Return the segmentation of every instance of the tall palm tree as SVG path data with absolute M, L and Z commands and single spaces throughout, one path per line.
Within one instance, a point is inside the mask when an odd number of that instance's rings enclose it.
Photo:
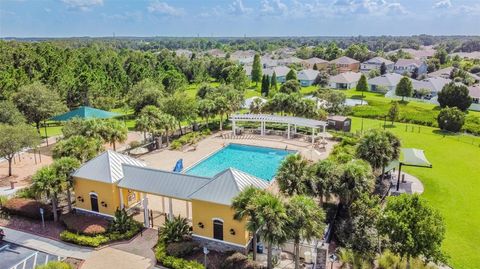
M 215 102 L 209 99 L 202 99 L 197 102 L 197 108 L 199 116 L 206 120 L 206 123 L 208 129 L 209 119 L 213 114 L 214 116 L 215 108 Z
M 145 142 L 147 139 L 147 133 L 149 132 L 151 133 L 153 129 L 153 126 L 149 118 L 145 115 L 141 115 L 135 119 L 135 129 L 138 131 L 143 132 Z
M 161 113 L 158 118 L 157 127 L 159 129 L 164 131 L 166 138 L 166 144 L 168 147 L 169 143 L 169 139 L 170 131 L 176 124 L 176 119 L 172 116 L 168 114 L 164 113 Z
M 259 114 L 261 113 L 263 109 L 263 104 L 264 106 L 262 99 L 258 98 L 255 98 L 250 105 L 250 107 L 249 108 L 251 113 L 255 114 Z
M 309 241 L 315 238 L 319 238 L 323 235 L 323 231 L 325 226 L 325 215 L 322 209 L 315 202 L 312 198 L 302 195 L 295 195 L 286 203 L 286 210 L 288 218 L 288 224 L 286 228 L 288 229 L 288 237 L 294 241 L 295 269 L 299 269 L 300 240 L 303 239 Z
M 70 157 L 62 157 L 62 158 L 55 160 L 52 166 L 53 170 L 54 169 L 57 176 L 62 178 L 62 182 L 63 181 L 67 182 L 65 188 L 67 192 L 67 200 L 68 204 L 69 212 L 72 211 L 71 192 L 72 187 L 73 189 L 73 181 L 72 174 L 81 164 L 77 159 Z
M 246 227 L 249 232 L 253 235 L 252 241 L 253 253 L 253 260 L 256 260 L 257 252 L 257 232 L 261 227 L 262 223 L 258 215 L 256 205 L 252 202 L 256 196 L 264 194 L 265 191 L 259 189 L 252 186 L 248 186 L 232 200 L 232 207 L 235 211 L 234 215 L 234 219 L 240 221 L 246 218 L 247 220 Z
M 313 182 L 313 186 L 309 187 L 313 190 L 309 192 L 313 193 L 319 197 L 319 202 L 322 206 L 324 197 L 330 193 L 334 186 L 337 182 L 339 173 L 338 164 L 332 160 L 328 159 L 324 159 L 326 160 L 321 160 L 315 164 L 311 166 L 313 177 L 314 177 Z
M 276 175 L 276 180 L 278 183 L 280 190 L 284 193 L 290 196 L 294 194 L 305 194 L 307 190 L 307 181 L 311 179 L 310 169 L 308 169 L 308 162 L 299 154 L 293 154 L 286 157 L 286 158 L 282 163 Z
M 40 193 L 44 194 L 51 199 L 52 206 L 54 218 L 54 221 L 58 221 L 57 202 L 57 198 L 58 194 L 64 190 L 66 186 L 66 182 L 63 177 L 59 177 L 54 169 L 50 166 L 46 166 L 37 171 L 32 178 L 33 184 L 34 189 Z
M 116 144 L 117 142 L 121 143 L 125 142 L 127 138 L 128 130 L 124 124 L 116 120 L 111 120 L 106 124 L 105 128 L 107 129 L 106 134 L 106 141 L 113 145 L 113 150 L 116 151 Z
M 215 111 L 219 114 L 220 118 L 220 122 L 219 129 L 221 132 L 223 129 L 223 119 L 226 113 L 230 112 L 228 111 L 230 110 L 228 101 L 226 97 L 219 95 L 221 96 L 217 96 L 214 100 L 215 104 Z
M 262 223 L 261 234 L 264 240 L 267 244 L 267 269 L 273 269 L 273 246 L 284 243 L 287 238 L 286 227 L 288 218 L 284 204 L 281 199 L 277 196 L 267 192 L 256 196 L 253 201 L 257 210 L 258 216 Z
M 356 199 L 363 193 L 370 193 L 373 189 L 375 182 L 374 177 L 372 173 L 371 168 L 368 163 L 362 160 L 355 159 L 347 163 L 342 165 L 342 170 L 339 177 L 338 182 L 333 190 L 334 193 L 338 195 L 340 200 L 341 206 L 349 207 L 355 199 Z

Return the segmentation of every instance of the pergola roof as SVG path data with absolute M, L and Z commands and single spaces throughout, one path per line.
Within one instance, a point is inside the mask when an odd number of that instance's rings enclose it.
M 97 118 L 101 119 L 110 118 L 116 117 L 122 115 L 117 113 L 102 110 L 90 107 L 84 106 L 82 106 L 76 109 L 54 117 L 50 119 L 57 121 L 67 121 L 76 117 L 78 118 L 85 119 Z
M 239 121 L 262 122 L 269 122 L 278 123 L 291 124 L 299 126 L 314 128 L 324 127 L 327 125 L 326 121 L 321 121 L 317 120 L 298 117 L 287 116 L 283 116 L 264 114 L 235 114 L 230 117 L 230 121 Z

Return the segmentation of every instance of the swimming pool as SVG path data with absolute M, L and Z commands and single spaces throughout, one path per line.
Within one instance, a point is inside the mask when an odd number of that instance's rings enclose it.
M 287 155 L 295 153 L 295 151 L 245 145 L 235 144 L 230 144 L 219 151 L 198 163 L 186 171 L 186 174 L 208 177 L 212 177 L 224 170 L 231 167 L 255 176 L 264 180 L 269 181 L 274 177 L 279 166 L 282 161 Z

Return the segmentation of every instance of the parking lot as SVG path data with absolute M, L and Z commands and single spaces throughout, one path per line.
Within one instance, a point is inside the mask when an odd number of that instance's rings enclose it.
M 36 265 L 44 264 L 49 261 L 63 259 L 63 258 L 50 254 L 32 249 L 28 248 L 4 241 L 0 242 L 0 269 L 34 269 Z

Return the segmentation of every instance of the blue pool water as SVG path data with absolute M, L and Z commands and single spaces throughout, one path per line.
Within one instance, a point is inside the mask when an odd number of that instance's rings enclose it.
M 236 144 L 229 144 L 229 145 L 215 153 L 186 171 L 187 174 L 208 177 L 212 177 L 222 171 L 230 167 L 237 169 L 265 180 L 269 181 L 274 177 L 279 166 L 282 161 L 286 156 L 296 152 L 294 151 L 284 150 Z

